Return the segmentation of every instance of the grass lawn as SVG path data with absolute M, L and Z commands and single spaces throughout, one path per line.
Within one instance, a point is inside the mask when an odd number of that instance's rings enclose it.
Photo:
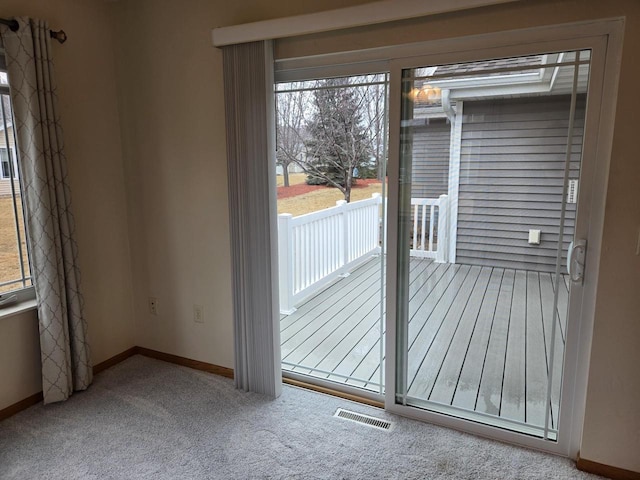
M 287 213 L 297 216 L 332 207 L 336 205 L 336 201 L 344 199 L 342 192 L 336 188 L 324 188 L 293 197 L 278 200 L 278 214 Z M 374 183 L 374 184 L 353 188 L 351 192 L 351 202 L 371 198 L 373 193 L 382 193 L 382 183 Z
M 0 197 L 0 283 L 12 280 L 20 279 L 21 275 L 14 216 L 13 205 L 11 197 Z M 25 268 L 28 275 L 28 267 L 26 243 L 24 234 L 23 232 L 21 240 L 25 262 Z M 7 285 L 9 286 L 0 287 L 0 292 L 5 292 L 19 288 L 20 284 Z M 22 210 L 19 208 L 19 222 L 24 233 L 23 228 Z
M 305 183 L 306 175 L 305 173 L 290 173 L 289 176 L 289 184 L 292 185 L 300 184 Z M 278 175 L 277 178 L 277 186 L 279 187 L 284 185 L 284 178 L 282 175 Z

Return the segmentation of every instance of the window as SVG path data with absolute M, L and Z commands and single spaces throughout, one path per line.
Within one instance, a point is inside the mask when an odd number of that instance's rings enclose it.
M 17 168 L 15 148 L 8 148 L 5 146 L 0 146 L 0 162 L 1 160 L 0 178 L 5 179 L 10 179 L 12 178 L 17 179 Z
M 26 237 L 26 232 L 17 157 L 16 141 L 14 127 L 12 106 L 9 94 L 9 83 L 6 71 L 2 71 L 3 60 L 0 54 L 0 307 L 30 298 L 34 296 Z

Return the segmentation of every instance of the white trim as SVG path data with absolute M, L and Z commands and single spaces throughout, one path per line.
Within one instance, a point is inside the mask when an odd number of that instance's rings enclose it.
M 558 40 L 577 39 L 599 35 L 608 35 L 613 27 L 620 22 L 622 18 L 611 18 L 597 21 L 593 20 L 550 26 L 535 27 L 518 30 L 509 30 L 493 34 L 482 34 L 469 36 L 396 45 L 360 50 L 340 52 L 295 58 L 279 59 L 275 62 L 275 82 L 313 79 L 318 77 L 339 76 L 376 72 L 389 71 L 391 62 L 396 59 L 413 57 L 422 58 L 429 55 L 442 59 L 431 62 L 435 65 L 447 63 L 446 59 L 453 53 L 460 55 L 458 63 L 462 63 L 477 60 L 477 50 L 514 46 L 514 36 L 530 38 L 549 38 L 551 34 Z M 422 65 L 419 60 L 413 66 L 418 67 Z M 460 52 L 468 51 L 466 57 Z M 473 49 L 468 48 L 473 44 Z
M 402 98 L 402 91 L 401 68 L 390 69 L 389 86 L 389 142 L 387 171 L 388 179 L 387 214 L 387 258 L 386 291 L 386 338 L 391 341 L 385 341 L 385 409 L 391 411 L 391 407 L 395 406 L 396 392 L 399 388 L 396 369 L 398 352 L 403 350 L 397 348 L 399 331 L 395 319 L 397 318 L 398 296 L 397 283 L 399 259 L 398 251 L 399 189 L 401 175 L 400 164 L 401 103 L 397 100 Z M 402 362 L 406 362 L 406 355 L 403 355 Z M 405 377 L 402 385 L 406 385 Z M 402 343 L 406 344 L 406 340 Z
M 464 106 L 462 101 L 456 102 L 456 114 L 451 125 L 450 142 L 450 153 L 449 166 L 448 189 L 449 204 L 448 213 L 448 226 L 449 230 L 447 234 L 449 243 L 447 248 L 449 253 L 448 258 L 449 263 L 455 263 L 457 251 L 457 228 L 458 218 L 459 196 L 460 165 L 461 159 L 461 143 Z
M 212 42 L 215 47 L 262 40 L 282 38 L 364 26 L 475 8 L 498 4 L 509 3 L 520 0 L 431 0 L 427 2 L 423 0 L 384 0 L 360 5 L 314 13 L 216 28 L 212 29 Z
M 37 310 L 37 302 L 35 298 L 35 292 L 32 298 L 15 303 L 12 303 L 10 306 L 2 308 L 0 311 L 0 320 L 22 314 L 29 311 L 33 311 Z
M 577 216 L 576 236 L 582 228 L 581 222 L 586 223 L 588 246 L 585 263 L 586 268 L 582 293 L 576 315 L 567 320 L 575 322 L 575 333 L 571 347 L 575 354 L 571 357 L 567 348 L 565 369 L 569 367 L 574 369 L 574 390 L 570 398 L 562 400 L 561 409 L 566 408 L 570 400 L 573 413 L 566 428 L 570 432 L 569 447 L 569 457 L 576 458 L 579 450 L 582 436 L 586 403 L 586 388 L 588 381 L 595 312 L 595 305 L 599 276 L 609 171 L 613 141 L 624 28 L 624 20 L 620 20 L 610 31 L 599 47 L 603 50 L 603 55 L 597 59 L 592 54 L 590 92 L 597 89 L 602 92 L 600 105 L 592 110 L 599 111 L 599 116 L 589 116 L 591 109 L 587 111 L 585 132 L 592 126 L 597 135 L 584 137 L 583 155 L 595 155 L 595 160 L 591 165 L 593 170 L 591 174 L 592 184 L 579 190 L 579 205 L 589 210 L 588 218 Z M 584 168 L 581 173 L 581 179 L 586 177 Z

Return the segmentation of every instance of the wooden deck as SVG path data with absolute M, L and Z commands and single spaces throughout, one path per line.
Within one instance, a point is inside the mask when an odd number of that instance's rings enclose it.
M 427 400 L 537 426 L 544 424 L 550 352 L 555 274 L 455 264 L 438 264 L 428 260 L 411 259 L 407 371 L 408 397 L 419 400 Z M 381 297 L 380 258 L 375 258 L 297 308 L 295 313 L 281 318 L 282 368 L 375 391 L 380 391 L 380 340 Z M 560 283 L 555 347 L 554 378 L 552 392 L 552 428 L 558 409 L 568 296 L 568 280 L 564 275 Z

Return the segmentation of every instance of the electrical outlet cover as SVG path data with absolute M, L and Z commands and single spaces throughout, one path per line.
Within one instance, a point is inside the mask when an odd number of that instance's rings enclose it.
M 199 323 L 204 323 L 204 310 L 203 306 L 199 305 L 194 305 L 193 313 L 194 321 L 194 322 Z

